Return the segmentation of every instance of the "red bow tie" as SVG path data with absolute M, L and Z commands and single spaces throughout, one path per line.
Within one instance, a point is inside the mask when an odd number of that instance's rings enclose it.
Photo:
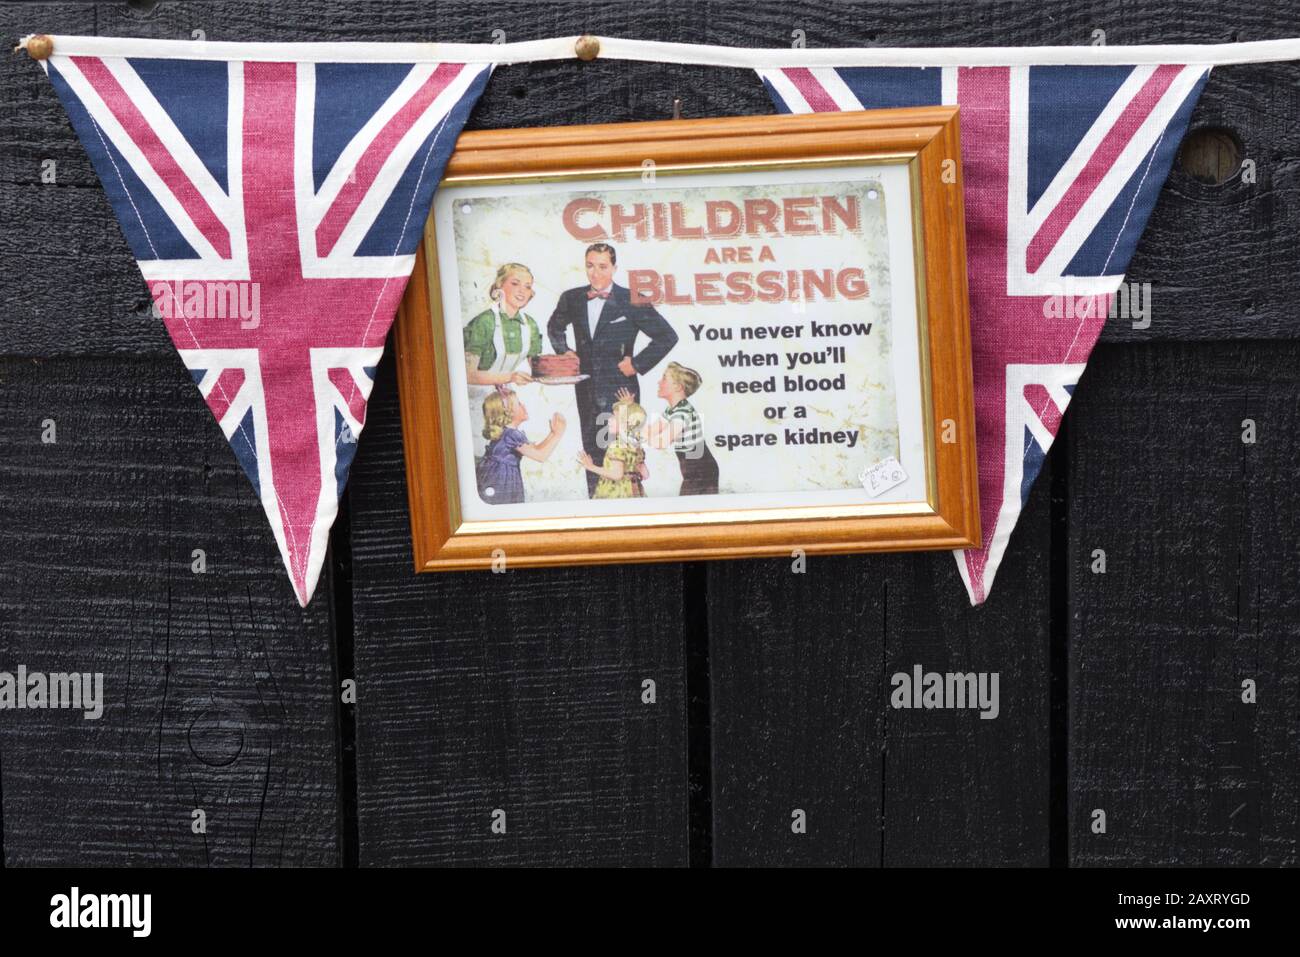
M 589 300 L 597 298 L 608 299 L 610 294 L 610 290 L 597 290 L 593 288 L 589 288 L 587 291 L 587 299 Z

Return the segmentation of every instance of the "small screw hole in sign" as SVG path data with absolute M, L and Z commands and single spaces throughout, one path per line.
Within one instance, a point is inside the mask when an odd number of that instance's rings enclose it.
M 872 498 L 876 497 L 884 492 L 901 484 L 907 480 L 906 472 L 895 457 L 891 456 L 873 465 L 865 468 L 860 475 L 863 486 Z

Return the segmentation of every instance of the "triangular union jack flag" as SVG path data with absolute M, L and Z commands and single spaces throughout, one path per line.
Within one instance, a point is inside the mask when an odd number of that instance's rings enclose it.
M 968 275 L 983 547 L 954 553 L 973 605 L 985 601 L 1026 497 L 1041 467 L 1171 165 L 1209 72 L 1208 65 L 1032 65 L 1032 48 L 1019 65 L 966 67 L 960 65 L 790 68 L 758 70 L 779 111 L 798 113 L 945 104 L 959 106 L 967 231 Z
M 340 62 L 328 48 L 302 59 L 303 46 L 251 45 L 247 58 L 204 58 L 201 44 L 135 42 L 143 55 L 83 55 L 57 37 L 54 55 L 42 61 L 98 173 L 171 337 L 263 504 L 299 602 L 305 607 L 315 589 L 386 336 L 411 271 L 433 195 L 456 139 L 493 68 L 485 62 Z

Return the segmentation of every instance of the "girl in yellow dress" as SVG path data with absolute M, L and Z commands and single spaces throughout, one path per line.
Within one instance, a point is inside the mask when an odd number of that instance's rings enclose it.
M 597 475 L 599 479 L 592 497 L 596 499 L 610 499 L 644 497 L 642 482 L 648 477 L 641 437 L 641 431 L 647 419 L 646 411 L 625 390 L 621 390 L 608 421 L 608 432 L 610 440 L 601 466 L 597 466 L 589 454 L 584 451 L 577 456 L 584 468 Z

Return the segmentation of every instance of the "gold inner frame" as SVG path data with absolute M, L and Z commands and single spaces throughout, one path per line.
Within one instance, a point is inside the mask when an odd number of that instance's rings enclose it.
M 664 527 L 805 519 L 828 521 L 847 518 L 930 515 L 938 513 L 936 448 L 934 440 L 933 401 L 925 275 L 926 254 L 922 218 L 922 187 L 917 151 L 827 156 L 805 161 L 778 160 L 720 164 L 671 164 L 655 167 L 656 175 L 676 176 L 711 173 L 861 166 L 906 165 L 911 195 L 913 261 L 926 487 L 926 497 L 923 501 L 724 509 L 621 515 L 544 517 L 524 519 L 463 520 L 460 497 L 460 474 L 455 453 L 456 435 L 451 409 L 449 363 L 436 234 L 436 197 L 424 233 L 438 405 L 444 435 L 451 438 L 441 444 L 447 481 L 447 504 L 452 534 L 460 536 L 559 530 Z M 502 174 L 446 177 L 438 187 L 550 182 L 596 178 L 619 179 L 640 178 L 642 168 L 622 165 L 533 175 Z

